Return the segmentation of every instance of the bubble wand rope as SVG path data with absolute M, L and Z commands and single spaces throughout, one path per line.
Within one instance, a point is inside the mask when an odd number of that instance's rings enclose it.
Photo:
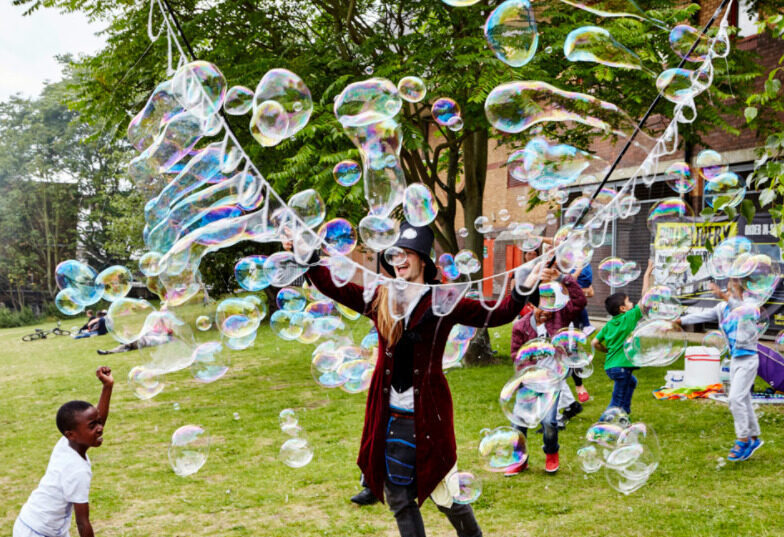
M 632 143 L 642 128 L 663 96 L 666 88 L 663 88 L 657 95 L 627 140 L 624 146 L 616 157 L 613 163 L 606 173 L 603 179 L 595 190 L 589 201 L 585 206 L 573 225 L 572 229 L 576 229 L 590 209 L 591 205 L 607 182 L 632 144 Z M 733 0 L 722 0 L 722 1 L 691 46 L 689 50 L 681 59 L 676 69 L 679 69 L 683 67 L 700 42 L 701 38 L 705 36 L 718 17 Z M 549 266 L 552 266 L 555 261 L 553 258 Z

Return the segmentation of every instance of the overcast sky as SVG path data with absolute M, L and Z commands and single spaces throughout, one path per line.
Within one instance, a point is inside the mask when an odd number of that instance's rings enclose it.
M 103 39 L 94 35 L 103 28 L 99 25 L 90 24 L 85 17 L 79 14 L 61 14 L 51 9 L 40 9 L 30 16 L 22 16 L 24 9 L 12 5 L 10 0 L 0 0 L 0 100 L 4 100 L 14 93 L 20 93 L 29 97 L 37 95 L 42 88 L 45 80 L 55 81 L 60 78 L 60 68 L 54 57 L 58 54 L 69 53 L 94 53 L 103 46 Z

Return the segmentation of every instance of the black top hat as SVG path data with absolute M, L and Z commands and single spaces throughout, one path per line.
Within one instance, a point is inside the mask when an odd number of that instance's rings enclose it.
M 410 250 L 416 252 L 425 263 L 424 278 L 426 283 L 438 283 L 438 271 L 433 261 L 430 257 L 430 253 L 434 240 L 434 233 L 428 226 L 418 227 L 414 227 L 407 222 L 403 222 L 400 227 L 400 234 L 398 239 L 394 246 Z M 380 255 L 380 263 L 387 272 L 394 277 L 395 274 L 394 269 L 386 260 L 382 252 Z

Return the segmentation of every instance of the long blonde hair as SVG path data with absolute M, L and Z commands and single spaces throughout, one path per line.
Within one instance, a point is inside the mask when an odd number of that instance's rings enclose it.
M 392 317 L 389 307 L 389 292 L 386 286 L 380 285 L 377 290 L 376 296 L 372 304 L 373 311 L 376 311 L 376 323 L 379 334 L 386 342 L 386 347 L 391 349 L 399 340 L 403 331 L 403 324 Z

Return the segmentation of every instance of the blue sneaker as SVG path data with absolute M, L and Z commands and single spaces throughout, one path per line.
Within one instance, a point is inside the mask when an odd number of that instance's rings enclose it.
M 745 458 L 748 459 L 755 451 L 761 447 L 765 443 L 759 438 L 754 438 L 749 441 L 749 446 L 745 454 Z
M 751 443 L 747 441 L 743 442 L 739 440 L 736 440 L 734 445 L 729 454 L 727 460 L 734 462 L 743 461 L 747 459 L 749 455 L 749 448 Z

